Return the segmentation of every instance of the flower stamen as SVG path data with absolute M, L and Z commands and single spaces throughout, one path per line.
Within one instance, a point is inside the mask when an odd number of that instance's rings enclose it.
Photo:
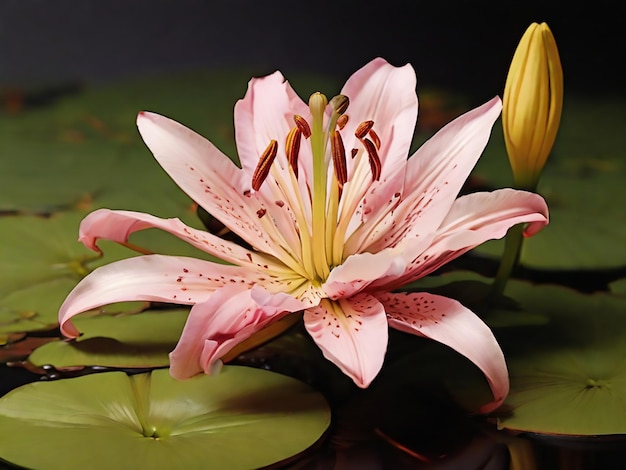
M 335 174 L 339 188 L 339 196 L 340 198 L 343 186 L 347 180 L 347 173 L 345 147 L 339 131 L 336 130 L 331 133 L 331 150 Z
M 382 169 L 380 160 L 375 144 L 371 140 L 367 139 L 362 139 L 361 141 L 365 147 L 368 154 L 370 166 L 372 174 L 372 181 L 379 181 L 381 174 Z
M 342 130 L 345 126 L 349 120 L 349 116 L 346 114 L 344 114 L 340 116 L 337 121 L 337 126 L 339 130 Z
M 361 123 L 355 131 L 355 135 L 361 142 L 363 144 L 368 155 L 373 181 L 379 181 L 382 169 L 381 166 L 381 162 L 378 153 L 378 149 L 380 149 L 381 143 L 380 139 L 376 132 L 373 129 L 374 121 L 369 120 Z M 356 153 L 353 148 L 352 153 L 352 159 L 356 154 Z M 371 140 L 365 137 L 369 135 Z
M 271 140 L 269 144 L 262 154 L 252 177 L 252 187 L 255 191 L 259 190 L 262 184 L 266 179 L 269 173 L 272 164 L 277 154 L 278 145 L 276 140 Z
M 296 178 L 298 177 L 298 159 L 300 148 L 301 138 L 303 133 L 297 125 L 296 127 L 292 128 L 287 136 L 286 141 L 285 148 L 288 162 Z
M 374 124 L 374 121 L 370 120 L 360 123 L 357 127 L 355 131 L 355 136 L 360 140 L 361 140 L 366 137 L 368 133 L 372 128 Z
M 381 143 L 380 139 L 378 135 L 374 130 L 373 128 L 369 130 L 368 134 L 371 139 L 376 147 L 377 150 L 380 150 L 381 144 Z
M 308 123 L 302 116 L 298 115 L 294 115 L 294 121 L 296 125 L 300 131 L 304 136 L 307 140 L 311 135 L 311 131 L 310 127 Z

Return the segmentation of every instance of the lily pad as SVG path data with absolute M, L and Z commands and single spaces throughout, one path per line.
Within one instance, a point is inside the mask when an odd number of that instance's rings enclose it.
M 592 101 L 575 96 L 566 96 L 561 125 L 556 143 L 539 182 L 538 192 L 547 199 L 552 221 L 542 232 L 525 241 L 520 262 L 527 267 L 545 269 L 605 269 L 626 266 L 626 213 L 623 209 L 626 204 L 626 193 L 623 183 L 626 177 L 624 154 L 626 150 L 626 137 L 622 131 L 626 106 L 623 99 Z M 501 122 L 497 121 L 490 141 L 472 176 L 495 188 L 512 185 L 512 177 L 502 135 Z M 493 241 L 476 248 L 475 253 L 499 257 L 502 252 L 502 241 Z
M 500 428 L 543 434 L 553 434 L 573 436 L 588 436 L 626 434 L 626 366 L 626 299 L 603 293 L 585 294 L 557 285 L 541 285 L 523 281 L 512 280 L 506 285 L 505 297 L 489 304 L 487 300 L 491 280 L 472 272 L 457 271 L 427 278 L 413 285 L 444 295 L 456 298 L 478 314 L 491 326 L 505 354 L 510 374 L 511 390 L 502 407 L 494 413 Z M 446 387 L 460 404 L 472 396 L 466 392 L 476 390 L 475 380 L 468 374 L 449 373 L 449 359 L 430 361 L 440 365 L 445 363 L 446 382 L 455 385 Z M 413 370 L 421 376 L 426 375 L 421 367 Z
M 20 361 L 24 359 L 34 350 L 44 344 L 59 340 L 59 338 L 53 337 L 28 337 L 17 341 L 8 343 L 0 347 L 0 363 L 6 363 L 16 361 Z
M 196 221 L 193 212 L 186 210 L 192 202 L 171 180 L 154 160 L 137 132 L 135 121 L 138 111 L 149 110 L 179 120 L 209 138 L 228 155 L 236 159 L 233 125 L 233 108 L 236 101 L 245 95 L 248 78 L 254 74 L 247 70 L 199 71 L 168 76 L 130 79 L 106 85 L 84 87 L 79 92 L 60 100 L 52 107 L 10 116 L 0 116 L 0 157 L 5 163 L 0 174 L 0 212 L 50 213 L 79 207 L 86 211 L 102 207 L 142 211 L 165 217 L 180 217 L 188 224 Z M 312 84 L 330 87 L 333 82 L 326 77 L 295 77 L 294 83 L 304 96 Z
M 121 372 L 108 372 L 55 381 L 29 384 L 14 390 L 0 399 L 0 458 L 23 467 L 70 470 L 75 469 L 147 468 L 156 469 L 240 469 L 259 468 L 291 458 L 315 444 L 323 435 L 330 423 L 330 412 L 326 399 L 306 385 L 289 377 L 258 369 L 227 365 L 216 376 L 198 376 L 186 381 L 177 381 L 171 378 L 168 370 L 156 370 L 150 373 L 129 376 Z
M 58 326 L 58 309 L 65 297 L 75 285 L 75 281 L 71 279 L 55 279 L 32 286 L 17 290 L 10 294 L 0 298 L 0 333 L 27 332 L 45 330 L 49 330 Z
M 85 212 L 63 212 L 48 217 L 28 216 L 14 216 L 0 217 L 0 245 L 12 248 L 1 251 L 0 257 L 0 333 L 40 330 L 52 327 L 56 324 L 58 309 L 65 297 L 81 278 L 99 266 L 113 261 L 139 255 L 135 251 L 111 242 L 104 241 L 99 244 L 105 254 L 101 257 L 77 242 L 79 224 Z M 148 250 L 164 254 L 199 257 L 216 260 L 209 255 L 163 231 L 147 230 L 132 236 L 131 242 Z
M 523 283 L 513 283 L 509 292 L 519 301 L 522 309 L 546 315 L 551 320 L 547 325 L 518 330 L 501 339 L 510 370 L 511 391 L 503 407 L 497 413 L 500 428 L 548 434 L 587 436 L 626 434 L 626 366 L 626 300 L 603 294 L 582 294 L 556 286 L 539 286 Z
M 137 314 L 108 314 L 92 316 L 88 313 L 76 316 L 72 321 L 84 335 L 72 341 L 60 341 L 46 344 L 35 350 L 27 359 L 35 366 L 51 365 L 58 369 L 80 366 L 98 366 L 122 368 L 140 368 L 169 366 L 168 353 L 175 348 L 187 318 L 189 309 L 171 309 L 169 310 L 147 310 Z

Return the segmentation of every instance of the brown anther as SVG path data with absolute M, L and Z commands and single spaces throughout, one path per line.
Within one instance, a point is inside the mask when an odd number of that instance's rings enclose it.
M 368 133 L 373 126 L 374 125 L 374 121 L 370 120 L 360 123 L 359 125 L 355 131 L 355 136 L 359 139 L 363 139 Z
M 378 150 L 380 150 L 381 144 L 381 143 L 380 139 L 378 135 L 374 130 L 373 128 L 369 130 L 368 134 L 371 139 Z
M 271 140 L 271 141 L 261 156 L 253 175 L 252 180 L 252 188 L 256 191 L 258 191 L 268 175 L 272 164 L 277 154 L 278 145 L 276 140 Z
M 307 139 L 311 136 L 311 131 L 310 127 L 308 123 L 302 116 L 298 115 L 294 115 L 294 121 L 296 125 L 304 137 Z
M 347 123 L 349 119 L 348 115 L 346 114 L 344 114 L 340 116 L 337 121 L 337 127 L 341 130 L 344 128 Z
M 297 179 L 298 173 L 298 159 L 300 148 L 301 139 L 302 133 L 297 126 L 292 128 L 287 136 L 286 141 L 285 148 L 288 162 L 294 173 Z
M 354 148 L 351 151 L 351 159 L 354 159 L 358 153 L 358 149 Z
M 363 139 L 362 142 L 364 145 L 368 154 L 369 160 L 372 176 L 373 181 L 378 181 L 380 178 L 382 169 L 381 166 L 381 162 L 374 144 L 371 140 L 367 139 Z
M 331 150 L 335 174 L 340 189 L 342 189 L 344 184 L 347 180 L 347 173 L 345 149 L 340 133 L 334 130 L 331 134 Z
M 348 97 L 344 95 L 336 95 L 331 99 L 329 103 L 336 113 L 340 115 L 344 114 L 348 107 L 350 102 Z
M 266 209 L 264 208 L 260 208 L 262 209 L 257 210 L 257 214 L 258 218 L 262 218 L 266 213 Z

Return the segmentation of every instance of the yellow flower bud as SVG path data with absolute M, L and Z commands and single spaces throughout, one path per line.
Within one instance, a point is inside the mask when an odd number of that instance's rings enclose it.
M 557 135 L 562 110 L 563 96 L 563 72 L 556 43 L 553 34 L 546 23 L 532 23 L 522 37 L 513 57 L 506 81 L 503 100 L 502 120 L 505 142 L 516 185 L 524 189 L 534 190 Z

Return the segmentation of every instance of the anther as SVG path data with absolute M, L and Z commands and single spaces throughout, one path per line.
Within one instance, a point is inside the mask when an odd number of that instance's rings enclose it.
M 337 123 L 339 130 L 342 130 L 348 122 L 349 118 L 347 114 L 343 114 L 338 118 Z
M 344 95 L 335 95 L 330 101 L 331 106 L 334 110 L 337 115 L 343 115 L 348 107 L 349 105 L 349 98 Z
M 374 130 L 373 128 L 369 130 L 368 134 L 369 136 L 372 140 L 377 149 L 380 150 L 381 144 L 381 143 L 380 139 L 378 135 Z
M 311 135 L 311 131 L 310 127 L 308 123 L 302 116 L 298 115 L 294 115 L 294 121 L 296 125 L 304 137 L 308 139 Z
M 362 122 L 355 131 L 355 135 L 358 139 L 362 139 L 366 136 L 373 126 L 374 125 L 374 121 L 370 120 Z
M 374 144 L 371 140 L 367 139 L 362 139 L 362 142 L 364 145 L 368 154 L 369 160 L 372 176 L 373 181 L 378 181 L 380 178 L 382 169 L 381 166 L 381 162 Z
M 292 128 L 288 135 L 287 135 L 285 148 L 288 162 L 294 173 L 297 179 L 298 173 L 298 159 L 300 148 L 301 139 L 302 133 L 298 126 Z
M 336 131 L 331 132 L 331 148 L 335 174 L 340 189 L 342 189 L 344 184 L 347 180 L 347 173 L 345 149 L 340 133 Z
M 256 191 L 258 191 L 268 175 L 272 164 L 277 154 L 278 145 L 276 140 L 272 140 L 261 156 L 253 175 L 252 182 L 252 188 Z

